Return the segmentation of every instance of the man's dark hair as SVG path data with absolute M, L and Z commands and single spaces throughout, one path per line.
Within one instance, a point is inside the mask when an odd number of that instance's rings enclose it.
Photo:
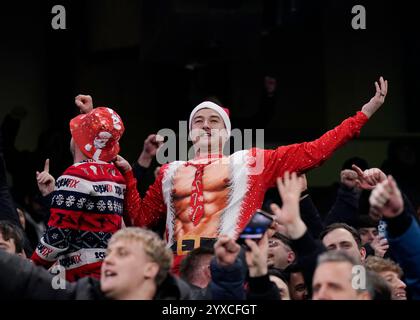
M 214 249 L 207 247 L 199 247 L 189 252 L 187 256 L 182 260 L 180 267 L 180 277 L 186 281 L 192 283 L 197 275 L 196 273 L 200 264 L 201 260 L 203 256 L 209 255 L 214 256 Z
M 320 238 L 322 241 L 324 237 L 329 233 L 334 230 L 339 229 L 344 229 L 351 233 L 351 234 L 356 242 L 359 249 L 362 247 L 362 243 L 361 238 L 359 234 L 355 228 L 345 223 L 333 223 L 324 228 L 324 229 L 320 234 Z
M 373 220 L 370 216 L 366 215 L 359 215 L 356 220 L 355 223 L 355 228 L 359 229 L 362 228 L 377 228 L 378 226 L 378 221 Z
M 295 262 L 289 265 L 283 270 L 283 274 L 284 274 L 287 280 L 287 282 L 290 282 L 291 274 L 298 273 L 302 273 L 303 275 L 303 270 L 302 266 L 298 263 Z
M 23 251 L 23 242 L 24 236 L 22 231 L 20 228 L 13 224 L 8 221 L 2 220 L 0 220 L 0 232 L 2 236 L 5 241 L 10 241 L 8 240 L 12 239 L 14 240 L 15 248 L 16 248 L 15 252 L 18 253 L 22 253 Z
M 274 238 L 280 240 L 282 243 L 291 248 L 292 246 L 292 244 L 291 239 L 284 235 L 278 232 L 275 232 L 272 236 L 271 238 Z

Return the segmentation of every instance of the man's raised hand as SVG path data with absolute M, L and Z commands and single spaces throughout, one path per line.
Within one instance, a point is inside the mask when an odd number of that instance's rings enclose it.
M 374 189 L 376 185 L 386 180 L 386 176 L 384 172 L 377 168 L 373 168 L 363 171 L 357 166 L 353 164 L 352 169 L 357 173 L 356 186 L 361 189 L 370 190 Z
M 55 184 L 55 180 L 53 176 L 49 173 L 49 159 L 46 159 L 44 166 L 44 170 L 42 172 L 36 171 L 36 177 L 37 183 L 39 190 L 43 196 L 47 196 L 49 194 L 54 191 Z
M 375 82 L 376 93 L 375 93 L 374 97 L 372 97 L 370 101 L 363 106 L 361 111 L 369 118 L 379 109 L 384 102 L 387 94 L 388 88 L 388 83 L 386 79 L 385 81 L 381 75 L 379 82 Z
M 393 218 L 401 214 L 404 208 L 404 205 L 402 195 L 393 177 L 388 175 L 387 179 L 377 185 L 373 190 L 370 196 L 369 201 L 375 215 L 379 214 L 387 218 Z M 376 216 L 371 218 L 377 218 Z
M 234 264 L 237 258 L 240 251 L 240 246 L 231 238 L 225 235 L 221 235 L 215 243 L 214 248 L 216 260 L 219 265 L 223 267 L 229 266 Z
M 249 251 L 246 251 L 245 256 L 246 254 L 246 261 L 248 266 L 250 277 L 260 277 L 266 275 L 268 271 L 268 265 L 267 261 L 268 257 L 268 236 L 266 232 L 262 238 L 258 242 L 258 243 L 253 240 L 249 239 L 244 240 L 246 244 L 249 248 Z
M 150 134 L 144 142 L 144 146 L 143 150 L 147 153 L 152 157 L 156 156 L 156 154 L 159 148 L 163 143 L 163 137 L 160 136 L 155 134 Z
M 75 102 L 76 106 L 80 109 L 80 112 L 84 114 L 88 113 L 93 110 L 93 101 L 91 96 L 89 95 L 85 95 L 79 94 L 79 95 L 75 97 Z
M 137 161 L 139 165 L 145 168 L 149 167 L 153 159 L 156 155 L 158 151 L 160 146 L 164 143 L 164 140 L 162 136 L 155 134 L 151 134 L 145 139 L 143 149 Z
M 285 227 L 290 238 L 297 239 L 301 237 L 307 229 L 300 216 L 300 212 L 299 205 L 302 182 L 299 180 L 303 178 L 297 177 L 296 173 L 289 174 L 289 172 L 285 172 L 283 179 L 278 177 L 277 182 L 278 188 L 283 204 L 281 210 L 277 204 L 272 204 L 270 208 L 276 216 L 276 221 Z
M 379 235 L 374 238 L 374 239 L 370 244 L 370 245 L 374 250 L 375 257 L 376 256 L 383 258 L 389 248 L 389 246 L 388 242 L 386 238 L 381 238 Z
M 123 174 L 127 172 L 132 170 L 132 168 L 129 162 L 121 156 L 119 155 L 117 155 L 117 157 L 115 161 L 114 162 L 115 166 L 119 169 L 119 171 Z
M 356 171 L 348 169 L 345 169 L 340 172 L 340 182 L 348 188 L 353 189 L 357 187 L 359 187 L 358 184 L 358 175 Z

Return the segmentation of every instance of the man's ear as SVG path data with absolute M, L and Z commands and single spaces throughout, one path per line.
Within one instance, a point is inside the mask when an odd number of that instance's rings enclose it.
M 364 291 L 363 291 L 359 293 L 358 294 L 358 300 L 373 300 L 373 296 L 372 298 L 367 290 L 366 290 Z
M 158 273 L 160 268 L 158 264 L 155 262 L 147 262 L 144 270 L 144 274 L 147 279 L 155 279 Z
M 360 251 L 361 257 L 361 262 L 364 262 L 366 258 L 366 249 L 362 246 L 359 251 Z
M 210 265 L 208 267 L 207 265 L 204 269 L 204 274 L 205 278 L 211 280 L 212 276 L 211 278 L 211 274 Z
M 296 256 L 294 252 L 293 251 L 289 251 L 287 257 L 287 262 L 290 264 L 294 262 L 296 258 Z

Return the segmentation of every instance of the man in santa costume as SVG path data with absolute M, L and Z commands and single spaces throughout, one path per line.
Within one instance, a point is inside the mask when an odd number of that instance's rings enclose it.
M 175 254 L 174 271 L 176 272 L 181 260 L 189 251 L 201 246 L 212 246 L 216 238 L 223 234 L 236 239 L 257 209 L 261 208 L 266 190 L 275 185 L 277 177 L 281 177 L 286 171 L 301 173 L 318 166 L 330 157 L 336 149 L 360 134 L 361 128 L 383 103 L 387 92 L 387 82 L 381 77 L 379 83 L 375 82 L 376 94 L 360 111 L 314 141 L 279 147 L 273 150 L 266 150 L 254 148 L 237 152 L 227 157 L 222 154 L 223 146 L 230 136 L 231 126 L 228 111 L 210 101 L 203 102 L 192 110 L 189 121 L 190 136 L 195 150 L 195 158 L 189 161 L 177 161 L 163 165 L 154 183 L 142 200 L 136 189 L 136 180 L 128 162 L 119 157 L 116 163 L 126 178 L 127 188 L 126 201 L 133 225 L 149 227 L 166 217 L 166 236 L 167 244 Z
M 70 121 L 71 140 L 70 145 L 74 163 L 56 181 L 49 173 L 49 160 L 47 159 L 44 169 L 41 173 L 37 172 L 37 182 L 42 195 L 50 197 L 51 213 L 46 232 L 42 237 L 32 257 L 32 261 L 36 264 L 49 268 L 56 263 L 64 267 L 66 279 L 72 281 L 88 276 L 99 278 L 101 265 L 104 259 L 108 242 L 112 235 L 121 228 L 124 204 L 125 180 L 119 171 L 111 161 L 115 159 L 120 149 L 118 142 L 124 131 L 124 125 L 118 114 L 110 108 L 101 107 L 93 109 L 90 96 L 77 96 L 76 103 L 84 114 L 78 115 Z

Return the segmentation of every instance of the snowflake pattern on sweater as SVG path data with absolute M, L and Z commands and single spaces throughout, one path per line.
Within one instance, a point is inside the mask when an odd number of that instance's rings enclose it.
M 47 229 L 40 241 L 32 257 L 34 263 L 48 268 L 57 263 L 63 266 L 66 270 L 66 280 L 74 281 L 82 277 L 89 276 L 99 277 L 101 263 L 105 256 L 105 252 L 109 240 L 114 233 L 121 228 L 124 205 L 124 195 L 126 187 L 124 178 L 113 164 L 100 161 L 88 160 L 72 165 L 57 179 L 54 191 L 51 198 L 50 217 Z

